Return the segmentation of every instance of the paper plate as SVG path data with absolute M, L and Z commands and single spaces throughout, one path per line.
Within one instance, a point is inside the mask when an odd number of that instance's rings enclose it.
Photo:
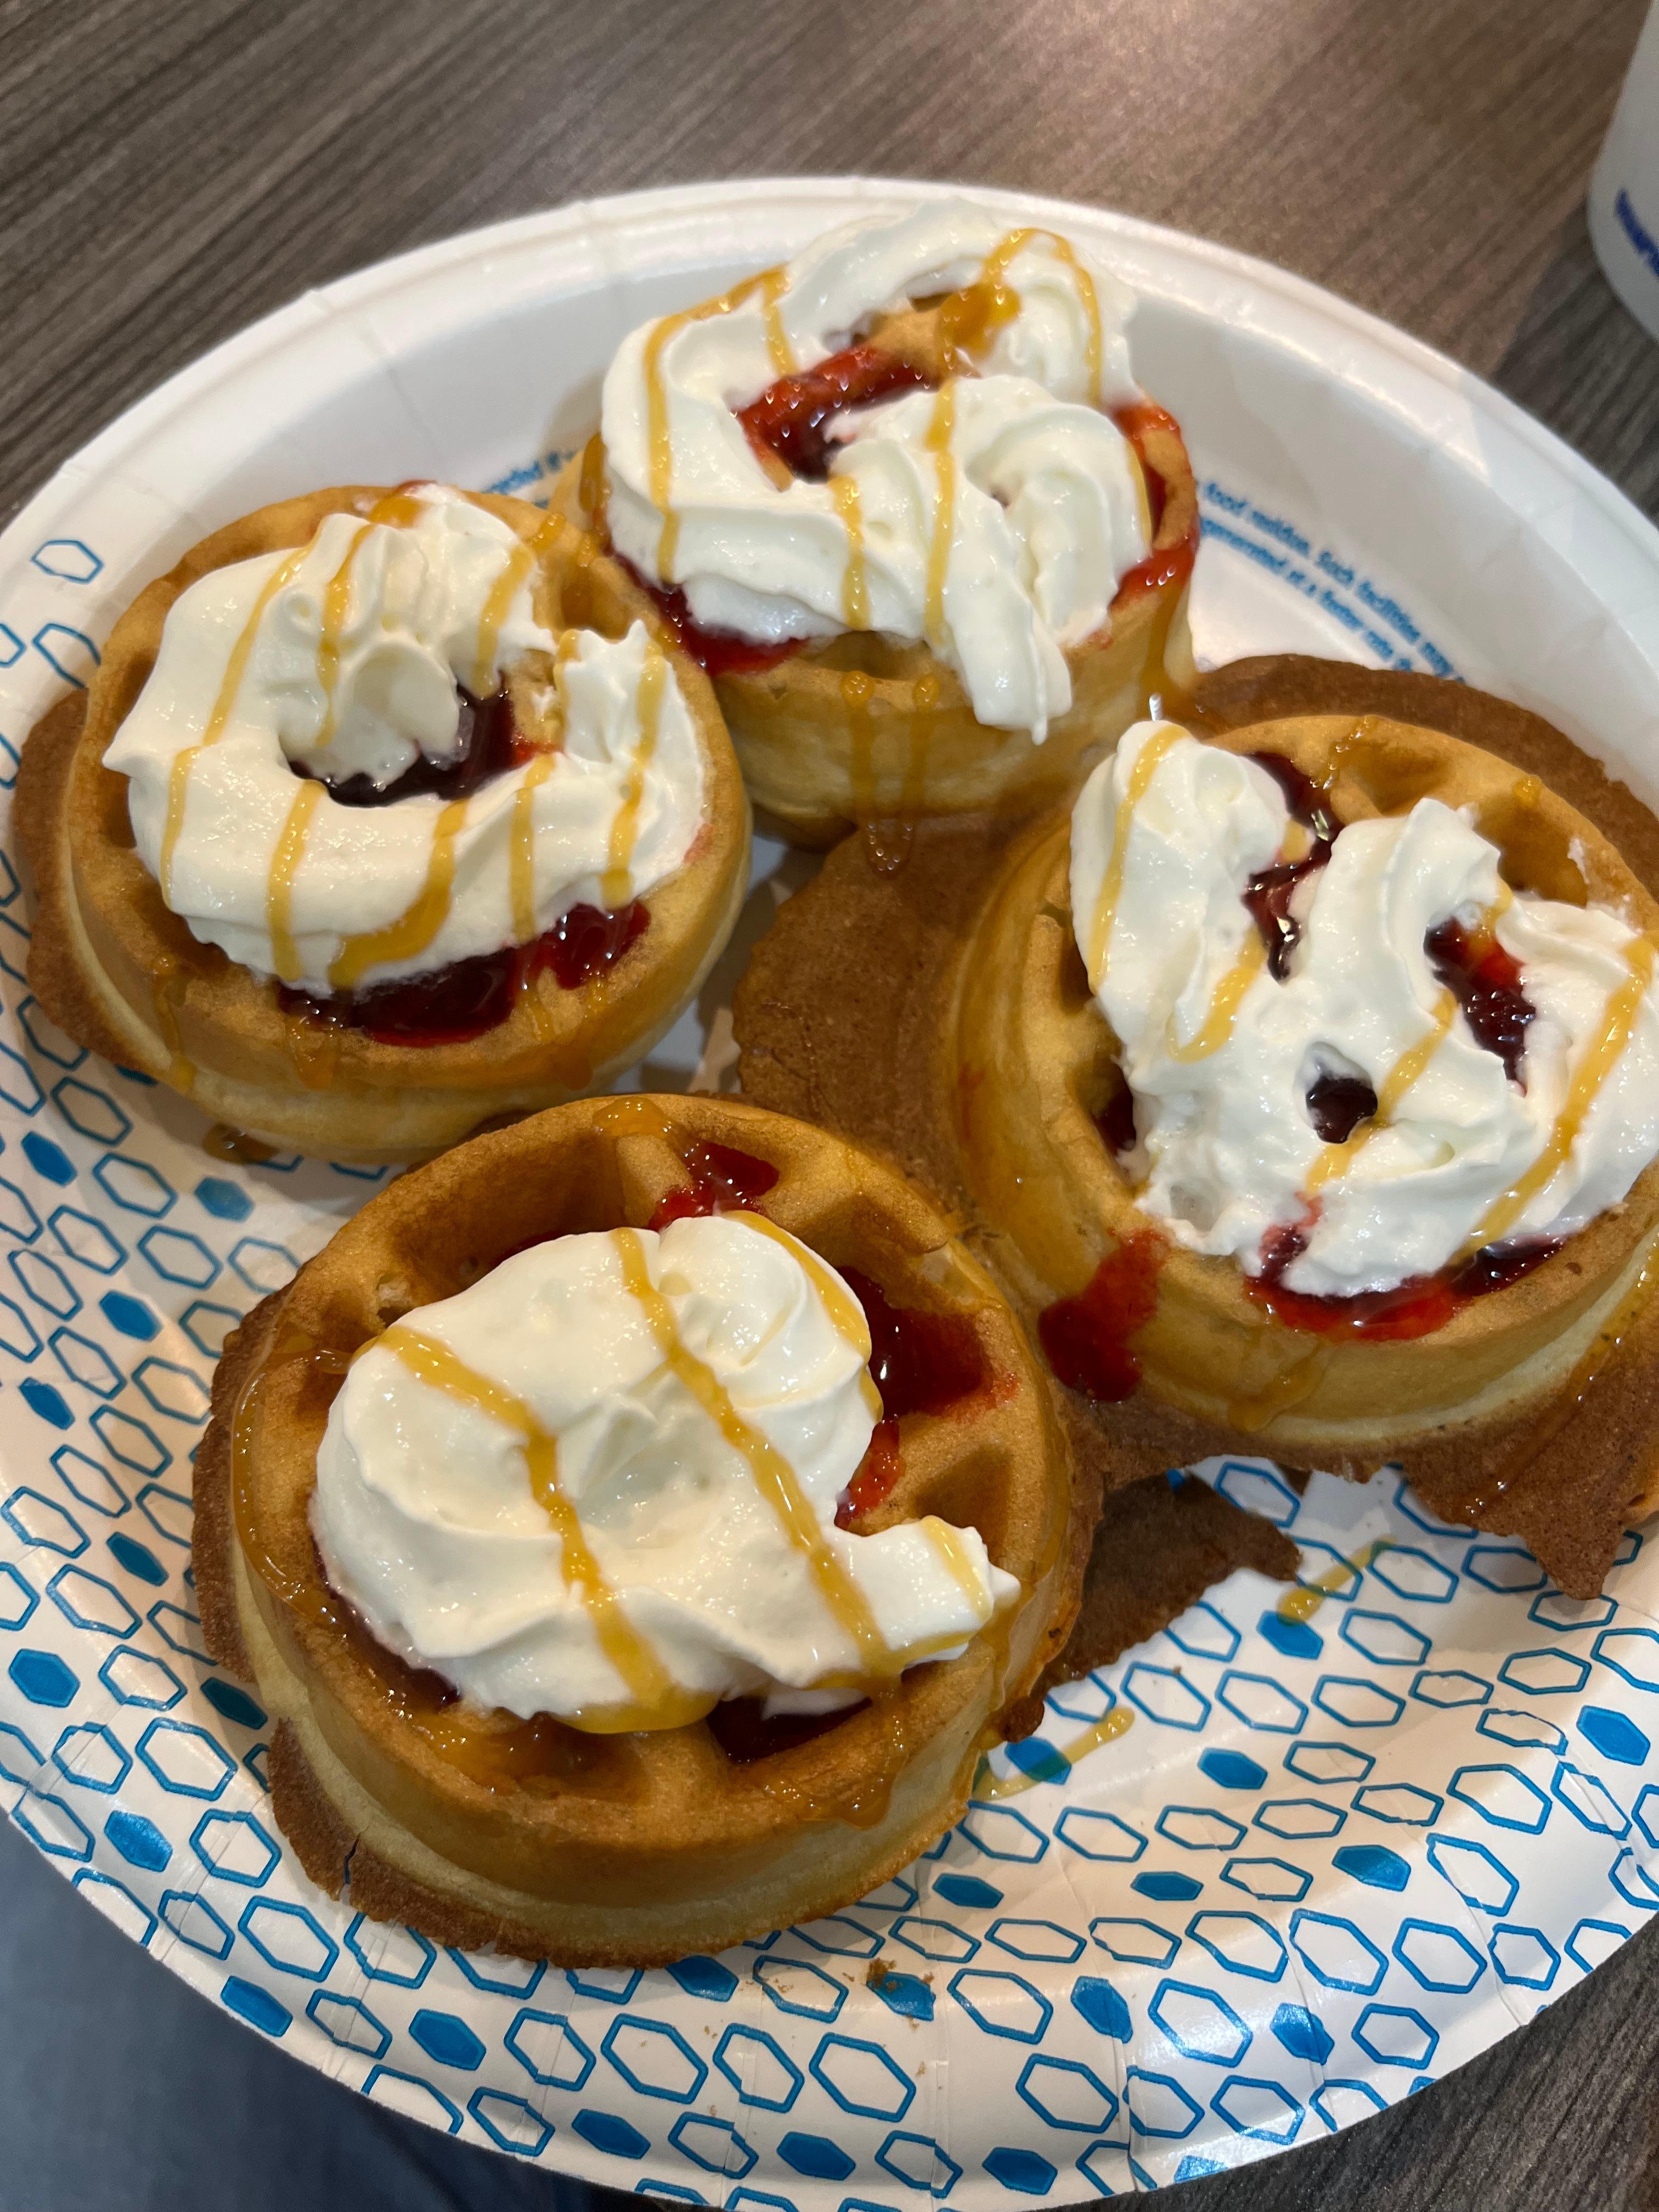
M 1601 1600 L 1567 1601 L 1519 1546 L 1438 1524 L 1386 1474 L 1361 1489 L 1317 1478 L 1301 1501 L 1265 1464 L 1229 1462 L 1204 1474 L 1297 1537 L 1313 1595 L 1285 1618 L 1279 1588 L 1242 1573 L 1123 1662 L 1054 1696 L 1039 1735 L 998 1754 L 963 1825 L 903 1877 L 835 1918 L 653 1974 L 566 1972 L 457 1953 L 355 1917 L 310 1888 L 276 1833 L 263 1781 L 265 1716 L 204 1660 L 188 1571 L 191 1462 L 222 1334 L 373 1191 L 379 1174 L 281 1159 L 250 1170 L 206 1156 L 204 1117 L 166 1091 L 88 1057 L 45 1022 L 23 980 L 26 898 L 0 858 L 0 1769 L 11 1818 L 96 1905 L 187 1981 L 289 2051 L 397 2109 L 517 2156 L 667 2200 L 818 2211 L 1065 2202 L 1209 2172 L 1342 2127 L 1444 2074 L 1560 1995 L 1659 1908 L 1659 1546 L 1631 1534 Z M 1659 535 L 1583 463 L 1475 379 L 1323 293 L 1235 254 L 1099 211 L 986 193 L 1014 222 L 1063 225 L 1139 289 L 1136 369 L 1185 425 L 1204 492 L 1195 627 L 1204 658 L 1296 647 L 1468 678 L 1537 706 L 1658 803 Z M 95 664 L 100 638 L 137 586 L 234 514 L 322 483 L 432 475 L 531 492 L 593 416 L 599 372 L 627 328 L 789 252 L 850 213 L 933 195 L 933 186 L 797 180 L 658 192 L 535 216 L 425 250 L 303 299 L 173 379 L 72 459 L 0 540 L 0 764 L 7 787 L 33 719 Z M 729 1032 L 686 1022 L 661 1048 L 653 1080 L 729 1079 Z M 771 847 L 757 860 L 761 913 L 794 880 Z

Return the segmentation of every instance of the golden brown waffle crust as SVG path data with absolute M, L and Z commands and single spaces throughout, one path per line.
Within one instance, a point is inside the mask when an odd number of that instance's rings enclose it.
M 29 979 L 46 1011 L 69 1035 L 108 1058 L 181 1088 L 209 1116 L 283 1147 L 345 1161 L 405 1161 L 424 1157 L 498 1117 L 519 1115 L 603 1086 L 647 1054 L 700 988 L 731 932 L 746 890 L 750 816 L 734 757 L 707 678 L 674 641 L 649 599 L 574 528 L 544 550 L 536 593 L 537 618 L 553 629 L 580 623 L 616 636 L 641 619 L 665 651 L 691 713 L 704 772 L 706 822 L 684 866 L 647 896 L 651 926 L 605 975 L 568 993 L 544 975 L 502 1024 L 471 1042 L 419 1047 L 386 1044 L 357 1030 L 329 1030 L 281 1010 L 276 987 L 197 939 L 166 904 L 132 844 L 125 778 L 102 766 L 102 756 L 153 668 L 168 611 L 190 585 L 217 567 L 305 542 L 331 513 L 367 514 L 384 491 L 348 484 L 264 507 L 213 533 L 138 595 L 114 627 L 90 691 L 61 701 L 34 726 L 24 745 L 14 817 L 38 895 Z M 514 499 L 468 494 L 528 541 L 547 521 L 540 510 Z
M 1111 1041 L 1090 1000 L 1070 932 L 1063 820 L 1013 833 L 993 824 L 939 827 L 917 841 L 908 869 L 884 881 L 873 876 L 849 840 L 757 949 L 733 1011 L 747 1094 L 890 1147 L 965 1211 L 975 1243 L 1031 1322 L 1049 1301 L 1077 1291 L 1127 1228 L 1146 1229 L 1089 1117 L 1106 1102 Z M 1594 1224 L 1529 1278 L 1465 1308 L 1448 1329 L 1411 1343 L 1356 1345 L 1363 1366 L 1327 1366 L 1350 1394 L 1326 1419 L 1312 1395 L 1277 1419 L 1246 1425 L 1226 1416 L 1264 1378 L 1245 1372 L 1245 1354 L 1304 1360 L 1324 1341 L 1268 1321 L 1226 1263 L 1176 1252 L 1160 1274 L 1160 1316 L 1134 1340 L 1148 1381 L 1122 1404 L 1099 1406 L 1066 1393 L 1075 1443 L 1111 1486 L 1218 1454 L 1262 1455 L 1359 1477 L 1397 1459 L 1443 1516 L 1524 1538 L 1567 1591 L 1599 1589 L 1622 1528 L 1651 1508 L 1658 1475 L 1659 1309 L 1620 1314 L 1659 1232 L 1659 1170 L 1649 1170 L 1623 1208 Z M 1206 732 L 1246 750 L 1290 750 L 1322 716 L 1382 718 L 1402 733 L 1392 750 L 1473 775 L 1456 739 L 1480 748 L 1495 831 L 1520 879 L 1562 896 L 1573 888 L 1548 872 L 1564 842 L 1577 843 L 1591 895 L 1620 897 L 1644 927 L 1659 914 L 1659 823 L 1558 731 L 1521 709 L 1461 686 L 1293 658 L 1246 663 L 1204 678 L 1194 703 Z M 1621 1340 L 1570 1420 L 1563 1395 L 1578 1360 L 1603 1355 L 1613 1328 Z M 1506 824 L 1520 770 L 1548 787 Z M 836 1051 L 856 998 L 862 1066 Z M 908 1073 L 909 1100 L 874 1073 L 890 1054 Z M 1012 904 L 998 952 L 983 954 L 999 897 Z M 1238 1346 L 1199 1334 L 1194 1314 L 1237 1329 Z M 1159 1328 L 1178 1384 L 1172 1391 L 1158 1379 Z M 1190 1305 L 1165 1308 L 1170 1284 L 1192 1286 Z
M 1099 1490 L 1074 1478 L 1049 1383 L 1018 1321 L 939 1212 L 888 1166 L 817 1131 L 730 1099 L 675 1098 L 573 1103 L 472 1141 L 388 1188 L 229 1339 L 215 1379 L 213 1412 L 197 1462 L 194 1567 L 205 1643 L 215 1661 L 252 1685 L 276 1725 L 270 1769 L 275 1814 L 314 1881 L 374 1916 L 401 1918 L 440 1940 L 576 1964 L 655 1965 L 833 1910 L 866 1893 L 927 1847 L 962 1810 L 978 1759 L 1063 1644 L 1078 1603 Z M 971 1315 L 997 1388 L 939 1416 L 906 1416 L 900 1432 L 904 1477 L 868 1528 L 929 1509 L 975 1526 L 1028 1591 L 997 1647 L 981 1636 L 961 1659 L 911 1670 L 891 1694 L 807 1743 L 744 1765 L 726 1762 L 702 1724 L 649 1737 L 580 1739 L 607 1778 L 599 1787 L 495 1791 L 448 1763 L 388 1709 L 380 1684 L 337 1629 L 283 1601 L 248 1565 L 234 1492 L 257 1497 L 264 1540 L 288 1573 L 323 1589 L 309 1531 L 308 1499 L 331 1386 L 294 1346 L 323 1346 L 336 1363 L 410 1307 L 449 1293 L 526 1240 L 648 1218 L 663 1194 L 688 1180 L 677 1148 L 687 1141 L 725 1144 L 779 1164 L 781 1180 L 762 1204 L 835 1263 L 863 1265 L 896 1301 Z M 258 1401 L 238 1468 L 234 1419 L 257 1378 Z
M 854 632 L 804 647 L 769 671 L 718 678 L 714 684 L 752 799 L 770 827 L 795 844 L 822 850 L 861 823 L 989 811 L 1029 816 L 1068 793 L 1159 693 L 1195 682 L 1188 614 L 1191 558 L 1149 586 L 1121 590 L 1101 629 L 1065 651 L 1073 694 L 1071 708 L 1052 721 L 1041 746 L 1026 732 L 981 724 L 958 676 L 927 647 Z M 1197 532 L 1197 488 L 1180 430 L 1167 417 L 1144 434 L 1148 459 L 1165 482 L 1165 500 L 1152 549 L 1154 562 L 1178 554 Z M 579 453 L 556 480 L 551 504 L 586 531 L 595 526 L 583 494 L 584 459 Z

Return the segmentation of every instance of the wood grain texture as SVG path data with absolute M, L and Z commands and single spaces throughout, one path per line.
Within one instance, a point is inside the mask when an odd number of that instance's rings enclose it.
M 878 171 L 1029 188 L 1117 206 L 1279 261 L 1425 337 L 1500 384 L 1659 515 L 1659 355 L 1596 273 L 1581 215 L 1583 185 L 1644 10 L 1634 0 L 934 0 L 909 7 L 836 0 L 0 0 L 0 292 L 10 308 L 0 444 L 0 517 L 10 513 L 66 456 L 164 374 L 306 288 L 453 230 L 587 194 L 754 172 Z M 1643 1935 L 1585 1986 L 1453 2078 L 1343 2136 L 1168 2195 L 1171 2212 L 1255 2212 L 1334 2203 L 1380 2212 L 1493 2212 L 1510 2205 L 1615 2209 L 1653 2201 L 1659 1929 Z M 282 2096 L 286 2062 L 268 2053 L 271 2096 Z

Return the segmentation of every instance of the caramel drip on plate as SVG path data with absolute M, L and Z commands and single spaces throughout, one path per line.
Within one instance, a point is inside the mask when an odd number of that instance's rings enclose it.
M 1321 1609 L 1327 1598 L 1341 1591 L 1346 1583 L 1352 1582 L 1356 1587 L 1364 1573 L 1377 1557 L 1394 1547 L 1394 1540 L 1382 1537 L 1364 1547 L 1351 1558 L 1342 1560 L 1308 1583 L 1288 1592 L 1275 1609 L 1278 1619 L 1287 1623 L 1307 1622 Z
M 1171 723 L 1154 732 L 1141 746 L 1115 813 L 1112 849 L 1091 920 L 1088 971 L 1091 992 L 1099 990 L 1121 891 L 1130 832 L 1134 815 L 1147 792 L 1162 760 L 1184 732 Z
M 646 776 L 658 744 L 667 665 L 664 654 L 653 646 L 647 647 L 637 690 L 639 735 L 626 775 L 622 799 L 611 830 L 607 867 L 601 878 L 601 894 L 606 907 L 615 911 L 629 902 L 631 866 L 636 843 Z
M 215 1122 L 202 1138 L 202 1149 L 211 1157 L 224 1162 L 245 1164 L 259 1164 L 276 1158 L 279 1148 L 223 1122 Z
M 329 983 L 334 991 L 355 990 L 371 967 L 408 960 L 424 951 L 436 938 L 448 915 L 455 865 L 455 844 L 466 817 L 468 801 L 463 798 L 447 802 L 438 815 L 425 885 L 404 913 L 386 927 L 347 937 L 329 969 Z
M 310 779 L 299 781 L 273 856 L 267 887 L 267 921 L 275 970 L 280 981 L 289 985 L 299 981 L 303 969 L 291 926 L 294 879 L 302 852 L 308 823 L 323 794 L 323 783 Z
M 930 646 L 939 651 L 944 637 L 945 600 L 949 561 L 954 536 L 957 471 L 951 444 L 954 430 L 956 392 L 954 382 L 948 380 L 939 388 L 924 442 L 933 456 L 939 483 L 928 560 L 924 612 L 924 633 Z
M 646 336 L 642 360 L 646 394 L 648 489 L 652 503 L 662 518 L 656 562 L 658 580 L 665 586 L 672 584 L 681 519 L 672 507 L 673 455 L 667 391 L 663 374 L 662 356 L 666 345 L 688 325 L 734 311 L 760 289 L 769 346 L 779 374 L 789 373 L 788 350 L 775 301 L 783 289 L 781 270 L 775 268 L 747 278 L 722 295 L 658 320 Z
M 1468 1255 L 1503 1238 L 1567 1160 L 1584 1121 L 1630 1040 L 1645 995 L 1653 978 L 1656 947 L 1652 938 L 1638 936 L 1625 948 L 1628 973 L 1607 999 L 1602 1034 L 1589 1047 L 1574 1073 L 1564 1106 L 1537 1160 L 1493 1205 L 1464 1243 L 1463 1253 Z
M 374 526 L 375 514 L 356 529 L 340 563 L 324 590 L 317 657 L 318 678 L 324 695 L 324 717 L 314 743 L 319 750 L 329 746 L 336 732 L 338 710 L 336 692 L 338 678 L 341 640 L 349 617 L 353 568 L 359 550 Z
M 972 1790 L 973 1799 L 980 1802 L 996 1801 L 1025 1793 L 1042 1783 L 1063 1778 L 1054 1767 L 1061 1765 L 1066 1775 L 1083 1759 L 1107 1744 L 1123 1736 L 1133 1723 L 1134 1714 L 1127 1706 L 1118 1705 L 1062 1747 L 1042 1747 L 1052 1754 L 1039 1771 L 1017 1771 L 1000 1777 L 992 1771 L 987 1761 L 981 1760 Z
M 630 1701 L 626 1706 L 569 1716 L 569 1724 L 602 1733 L 680 1726 L 707 1711 L 714 1700 L 679 1691 L 653 1648 L 630 1623 L 617 1593 L 605 1577 L 585 1534 L 580 1516 L 558 1485 L 557 1439 L 543 1427 L 522 1399 L 464 1363 L 446 1344 L 398 1322 L 374 1341 L 395 1355 L 414 1377 L 513 1431 L 523 1443 L 532 1491 L 560 1542 L 560 1569 L 567 1589 L 584 1604 L 603 1655 L 627 1686 Z
M 628 1291 L 639 1304 L 658 1342 L 664 1362 L 748 1465 L 760 1494 L 775 1513 L 790 1543 L 803 1556 L 832 1616 L 857 1647 L 866 1672 L 872 1676 L 891 1673 L 894 1656 L 884 1643 L 866 1597 L 839 1554 L 828 1541 L 790 1464 L 763 1433 L 744 1422 L 717 1376 L 681 1343 L 670 1302 L 650 1280 L 640 1232 L 630 1228 L 612 1231 Z
M 1236 963 L 1217 984 L 1205 1020 L 1193 1037 L 1184 1044 L 1176 1042 L 1173 1034 L 1173 1016 L 1168 1048 L 1172 1060 L 1188 1064 L 1212 1056 L 1230 1042 L 1240 1006 L 1251 985 L 1266 964 L 1267 947 L 1260 932 L 1252 926 Z
M 167 810 L 161 850 L 158 879 L 164 902 L 172 905 L 172 879 L 174 855 L 183 824 L 189 779 L 196 757 L 222 738 L 234 709 L 263 617 L 276 595 L 293 578 L 310 549 L 309 543 L 291 550 L 271 571 L 232 648 L 214 704 L 199 741 L 175 754 L 170 769 Z
M 855 478 L 844 474 L 830 477 L 830 493 L 848 534 L 847 561 L 842 586 L 842 611 L 844 625 L 849 630 L 865 630 L 870 629 L 867 558 L 859 489 Z

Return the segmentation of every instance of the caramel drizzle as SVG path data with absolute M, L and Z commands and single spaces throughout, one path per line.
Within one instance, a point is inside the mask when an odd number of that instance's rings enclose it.
M 864 671 L 850 670 L 841 674 L 841 691 L 848 715 L 850 748 L 849 771 L 854 815 L 860 823 L 868 820 L 875 811 L 873 712 L 872 706 L 875 679 Z
M 1589 1111 L 1628 1044 L 1646 994 L 1652 982 L 1656 948 L 1651 937 L 1637 936 L 1625 950 L 1628 973 L 1607 1000 L 1603 1031 L 1585 1053 L 1573 1075 L 1565 1102 L 1536 1161 L 1498 1200 L 1464 1243 L 1464 1256 L 1504 1237 L 1566 1161 Z
M 565 716 L 564 669 L 580 645 L 580 633 L 568 629 L 560 635 L 555 657 L 554 680 L 560 735 L 527 764 L 514 799 L 509 860 L 509 902 L 515 942 L 526 945 L 538 933 L 535 895 L 535 793 L 552 775 L 562 744 Z
M 664 654 L 654 646 L 648 646 L 636 694 L 640 730 L 626 775 L 622 799 L 611 827 L 609 846 L 609 864 L 601 878 L 601 895 L 606 906 L 615 911 L 627 903 L 629 895 L 631 866 L 636 844 L 646 777 L 658 745 L 667 665 Z
M 759 281 L 763 319 L 774 376 L 779 378 L 793 374 L 796 367 L 794 355 L 783 325 L 780 302 L 787 287 L 787 267 L 779 264 L 762 272 Z
M 1243 1000 L 1266 963 L 1267 947 L 1260 932 L 1252 925 L 1236 963 L 1217 985 L 1202 1025 L 1185 1044 L 1176 1042 L 1172 1012 L 1166 1042 L 1170 1056 L 1179 1063 L 1190 1063 L 1212 1056 L 1230 1042 Z
M 1085 362 L 1093 404 L 1101 406 L 1103 396 L 1103 337 L 1097 290 L 1091 275 L 1069 240 L 1059 234 L 1034 225 L 1010 230 L 985 258 L 978 283 L 951 296 L 941 314 L 946 347 L 971 355 L 1019 311 L 1020 295 L 1005 282 L 1013 262 L 1030 243 L 1038 238 L 1046 239 L 1073 274 L 1085 317 Z
M 746 1462 L 762 1498 L 775 1513 L 791 1545 L 804 1558 L 831 1614 L 857 1647 L 866 1672 L 872 1675 L 890 1672 L 892 1659 L 866 1600 L 842 1559 L 829 1543 L 789 1462 L 762 1432 L 744 1422 L 717 1376 L 681 1343 L 672 1306 L 650 1279 L 639 1231 L 623 1228 L 613 1232 L 626 1287 L 639 1305 L 658 1343 L 665 1364 Z
M 924 633 L 930 646 L 939 651 L 944 639 L 945 598 L 950 556 L 954 538 L 957 471 L 951 445 L 954 430 L 956 392 L 954 381 L 946 380 L 937 392 L 924 443 L 933 456 L 939 482 L 928 559 L 924 611 Z
M 1356 1589 L 1365 1571 L 1384 1553 L 1395 1547 L 1395 1539 L 1380 1538 L 1364 1547 L 1350 1558 L 1343 1559 L 1309 1583 L 1287 1592 L 1275 1609 L 1278 1619 L 1287 1623 L 1305 1623 L 1319 1611 L 1329 1596 L 1338 1594 L 1352 1581 Z
M 1418 1042 L 1401 1056 L 1377 1090 L 1376 1114 L 1343 1142 L 1327 1144 L 1313 1163 L 1306 1182 L 1310 1194 L 1331 1180 L 1343 1175 L 1374 1135 L 1389 1125 L 1401 1099 L 1420 1078 L 1450 1031 L 1456 1012 L 1456 1000 L 1449 989 L 1442 988 L 1431 1011 L 1431 1027 Z
M 324 697 L 324 715 L 314 744 L 320 750 L 332 743 L 337 723 L 337 690 L 342 637 L 349 617 L 353 569 L 356 555 L 379 518 L 378 507 L 353 534 L 344 555 L 324 592 L 316 671 Z
M 447 803 L 437 818 L 426 882 L 416 902 L 390 925 L 344 939 L 328 973 L 333 990 L 351 990 L 374 964 L 416 957 L 431 945 L 449 915 L 455 862 L 454 846 L 465 818 L 467 801 Z M 309 825 L 324 787 L 307 779 L 295 793 L 275 853 L 267 889 L 267 915 L 276 973 L 287 984 L 299 981 L 303 969 L 290 929 L 293 885 Z M 529 539 L 516 538 L 501 565 L 480 616 L 473 675 L 473 694 L 483 696 L 491 686 L 500 629 L 518 592 L 563 526 L 562 517 L 549 515 Z M 534 937 L 533 866 L 533 799 L 535 788 L 551 773 L 554 756 L 550 751 L 528 765 L 514 798 L 509 866 L 510 900 L 519 942 Z M 325 612 L 325 639 L 329 632 L 333 595 L 365 533 L 376 523 L 401 526 L 419 512 L 419 504 L 405 493 L 392 493 L 377 503 L 329 587 Z M 575 632 L 562 634 L 555 674 L 575 645 Z
M 316 779 L 299 781 L 275 851 L 267 884 L 267 921 L 275 972 L 283 983 L 295 984 L 301 978 L 302 964 L 292 929 L 292 906 L 295 874 L 301 859 L 309 822 L 322 796 L 324 786 Z
M 186 1094 L 192 1091 L 196 1072 L 194 1065 L 182 1051 L 179 1015 L 188 981 L 177 959 L 169 953 L 162 952 L 152 979 L 152 1000 L 158 1030 L 170 1060 L 167 1079 L 171 1086 Z
M 769 347 L 777 374 L 789 374 L 793 363 L 777 302 L 786 285 L 781 267 L 766 270 L 738 283 L 726 293 L 657 321 L 647 334 L 643 349 L 642 366 L 646 389 L 648 489 L 652 502 L 662 518 L 656 558 L 657 578 L 663 585 L 672 585 L 681 520 L 672 504 L 673 454 L 667 392 L 661 358 L 667 344 L 684 329 L 696 323 L 732 313 L 760 290 Z
M 1177 725 L 1167 724 L 1155 731 L 1142 744 L 1115 811 L 1112 848 L 1091 919 L 1087 968 L 1091 991 L 1098 992 L 1103 977 L 1105 961 L 1122 889 L 1129 837 L 1135 812 L 1145 798 L 1160 763 L 1184 732 Z
M 907 726 L 907 758 L 900 799 L 900 817 L 910 822 L 924 810 L 928 754 L 934 732 L 934 720 L 942 689 L 939 674 L 931 672 L 915 681 L 911 690 L 910 713 Z
M 1063 1746 L 1054 1749 L 1068 1772 L 1090 1754 L 1124 1735 L 1133 1723 L 1134 1715 L 1130 1708 L 1119 1705 Z M 981 1759 L 972 1789 L 972 1797 L 978 1802 L 995 1802 L 1027 1792 L 1045 1781 L 1058 1779 L 1051 1769 L 1037 1774 L 1018 1770 L 1000 1777 L 992 1772 L 988 1762 Z
M 499 634 L 517 594 L 535 565 L 537 556 L 550 531 L 550 524 L 544 522 L 530 542 L 518 538 L 508 553 L 488 594 L 480 617 L 471 689 L 476 697 L 483 698 L 493 690 Z
M 1401 1100 L 1422 1076 L 1453 1028 L 1457 1002 L 1450 989 L 1441 988 L 1431 1010 L 1431 1027 L 1418 1042 L 1401 1056 L 1377 1089 L 1375 1114 L 1342 1142 L 1326 1145 L 1313 1164 L 1306 1183 L 1310 1195 L 1329 1181 L 1343 1176 L 1371 1139 L 1391 1124 Z M 1474 935 L 1476 950 L 1490 944 L 1497 922 L 1513 901 L 1508 885 L 1499 881 L 1498 895 Z
M 263 617 L 274 598 L 293 577 L 310 550 L 310 543 L 290 550 L 271 571 L 234 645 L 202 738 L 194 744 L 181 749 L 171 763 L 167 816 L 160 855 L 159 884 L 164 902 L 171 906 L 174 855 L 183 825 L 189 780 L 195 758 L 222 738 L 233 712 Z
M 653 1648 L 629 1621 L 616 1589 L 608 1582 L 587 1540 L 578 1512 L 559 1487 L 556 1438 L 544 1429 L 525 1402 L 497 1382 L 465 1364 L 446 1344 L 398 1322 L 374 1341 L 395 1355 L 414 1377 L 513 1431 L 523 1443 L 531 1488 L 560 1542 L 560 1569 L 566 1588 L 585 1605 L 602 1654 L 629 1688 L 631 1704 L 622 1711 L 574 1716 L 571 1724 L 609 1732 L 678 1726 L 707 1711 L 712 1700 L 680 1692 Z
M 602 434 L 596 432 L 590 437 L 583 450 L 579 478 L 578 500 L 580 509 L 593 532 L 602 534 L 605 532 L 608 495 L 605 447 Z
M 1329 1363 L 1328 1348 L 1316 1344 L 1303 1358 L 1289 1364 L 1255 1395 L 1234 1401 L 1228 1405 L 1226 1417 L 1231 1425 L 1251 1433 L 1265 1430 L 1281 1413 L 1309 1398 L 1322 1381 Z
M 356 988 L 371 967 L 410 959 L 425 951 L 436 938 L 448 915 L 455 866 L 455 844 L 465 820 L 469 801 L 462 798 L 447 803 L 438 816 L 424 887 L 402 915 L 384 927 L 346 936 L 329 969 L 331 989 L 346 993 Z
M 844 626 L 849 630 L 867 630 L 870 627 L 867 555 L 858 483 L 850 475 L 840 474 L 830 477 L 830 489 L 848 535 L 847 561 L 842 586 L 842 610 Z

